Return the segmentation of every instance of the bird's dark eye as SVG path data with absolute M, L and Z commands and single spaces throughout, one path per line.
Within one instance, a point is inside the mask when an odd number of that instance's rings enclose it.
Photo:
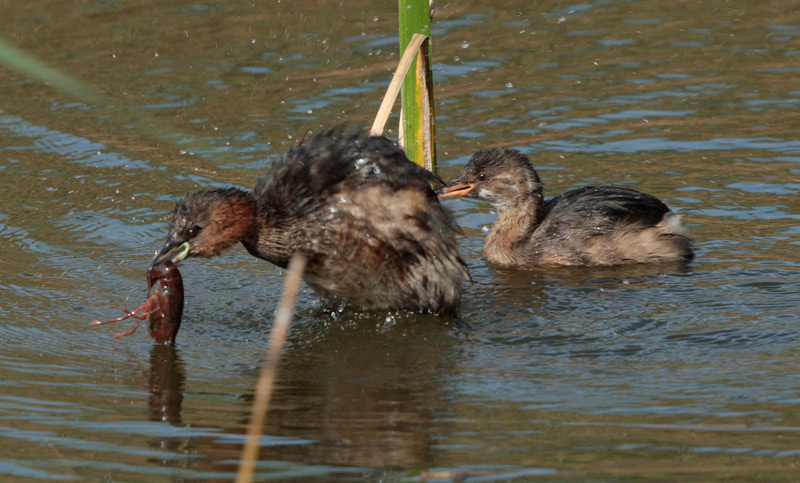
M 198 225 L 194 225 L 188 230 L 187 235 L 190 238 L 194 238 L 199 234 L 202 229 L 202 227 Z
M 478 179 L 481 181 L 485 181 L 486 177 L 486 175 L 482 173 L 478 175 Z

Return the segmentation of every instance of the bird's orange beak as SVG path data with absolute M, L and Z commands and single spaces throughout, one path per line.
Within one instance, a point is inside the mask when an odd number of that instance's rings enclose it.
M 475 183 L 460 183 L 448 185 L 439 190 L 438 197 L 442 199 L 446 198 L 467 196 L 475 187 Z

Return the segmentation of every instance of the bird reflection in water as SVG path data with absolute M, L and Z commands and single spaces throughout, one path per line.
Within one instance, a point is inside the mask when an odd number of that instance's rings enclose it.
M 299 468 L 316 465 L 370 470 L 419 468 L 431 464 L 436 434 L 445 434 L 453 409 L 448 402 L 442 374 L 454 374 L 461 343 L 457 335 L 434 315 L 401 313 L 396 315 L 359 313 L 343 316 L 330 324 L 296 323 L 286 347 L 259 454 L 259 473 L 266 474 L 271 471 L 270 461 L 277 462 L 274 471 L 286 472 L 286 462 L 297 464 Z M 154 345 L 151 351 L 147 419 L 192 428 L 192 433 L 169 432 L 152 440 L 152 446 L 170 451 L 174 456 L 157 462 L 163 465 L 234 474 L 241 447 L 236 443 L 245 432 L 254 393 L 239 394 L 236 404 L 213 409 L 218 426 L 182 416 L 186 376 L 183 362 L 177 350 L 170 345 Z M 238 377 L 248 380 L 256 377 L 257 370 L 247 365 Z M 203 458 L 176 459 L 173 454 L 203 455 Z

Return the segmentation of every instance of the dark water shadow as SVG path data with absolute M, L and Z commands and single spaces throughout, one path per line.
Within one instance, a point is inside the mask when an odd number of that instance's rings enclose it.
M 314 440 L 313 444 L 280 448 L 263 448 L 261 459 L 278 459 L 318 464 L 371 468 L 417 468 L 432 462 L 432 435 L 443 429 L 442 417 L 451 410 L 443 383 L 445 377 L 456 371 L 461 335 L 433 316 L 355 314 L 333 324 L 314 323 L 297 326 L 279 372 L 279 383 L 269 414 L 266 434 Z
M 289 474 L 334 466 L 371 471 L 426 467 L 433 462 L 433 435 L 443 430 L 447 415 L 452 409 L 442 382 L 456 371 L 460 344 L 465 337 L 464 331 L 437 317 L 424 315 L 352 313 L 333 317 L 315 309 L 316 318 L 311 319 L 301 310 L 299 322 L 290 329 L 290 340 L 283 353 L 259 456 L 261 475 Z M 160 437 L 151 441 L 150 445 L 176 452 L 191 451 L 206 458 L 189 463 L 193 470 L 233 473 L 236 469 L 254 394 L 251 390 L 239 396 L 246 412 L 226 411 L 228 423 L 222 428 L 212 428 L 208 424 L 184 420 L 182 413 L 186 380 L 185 366 L 178 350 L 174 346 L 153 344 L 148 377 L 149 390 L 147 419 L 184 427 L 203 426 L 203 434 L 193 437 Z M 251 364 L 240 370 L 255 383 L 259 373 Z M 175 462 L 166 458 L 161 464 L 171 467 Z M 220 437 L 209 437 L 208 432 L 218 430 Z M 294 469 L 287 471 L 287 462 Z
M 656 264 L 641 264 L 594 267 L 539 267 L 527 269 L 490 267 L 490 272 L 498 284 L 517 286 L 530 285 L 534 283 L 562 282 L 572 285 L 578 286 L 586 282 L 609 281 L 616 281 L 628 279 L 654 277 L 664 274 L 683 274 L 691 271 L 691 262 L 667 262 Z
M 582 310 L 591 311 L 591 307 L 581 303 L 584 296 L 598 291 L 635 288 L 646 289 L 658 289 L 679 283 L 681 279 L 692 272 L 691 263 L 676 262 L 659 264 L 643 264 L 607 267 L 541 267 L 529 269 L 499 267 L 484 265 L 475 270 L 477 281 L 466 287 L 462 311 L 462 318 L 479 332 L 487 327 L 536 326 L 541 317 L 560 312 Z M 485 302 L 491 300 L 491 305 Z

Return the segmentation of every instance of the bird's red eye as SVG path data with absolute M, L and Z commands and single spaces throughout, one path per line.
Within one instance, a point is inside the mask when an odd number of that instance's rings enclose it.
M 188 230 L 187 234 L 189 238 L 193 238 L 197 236 L 202 229 L 202 227 L 198 225 L 194 225 Z

